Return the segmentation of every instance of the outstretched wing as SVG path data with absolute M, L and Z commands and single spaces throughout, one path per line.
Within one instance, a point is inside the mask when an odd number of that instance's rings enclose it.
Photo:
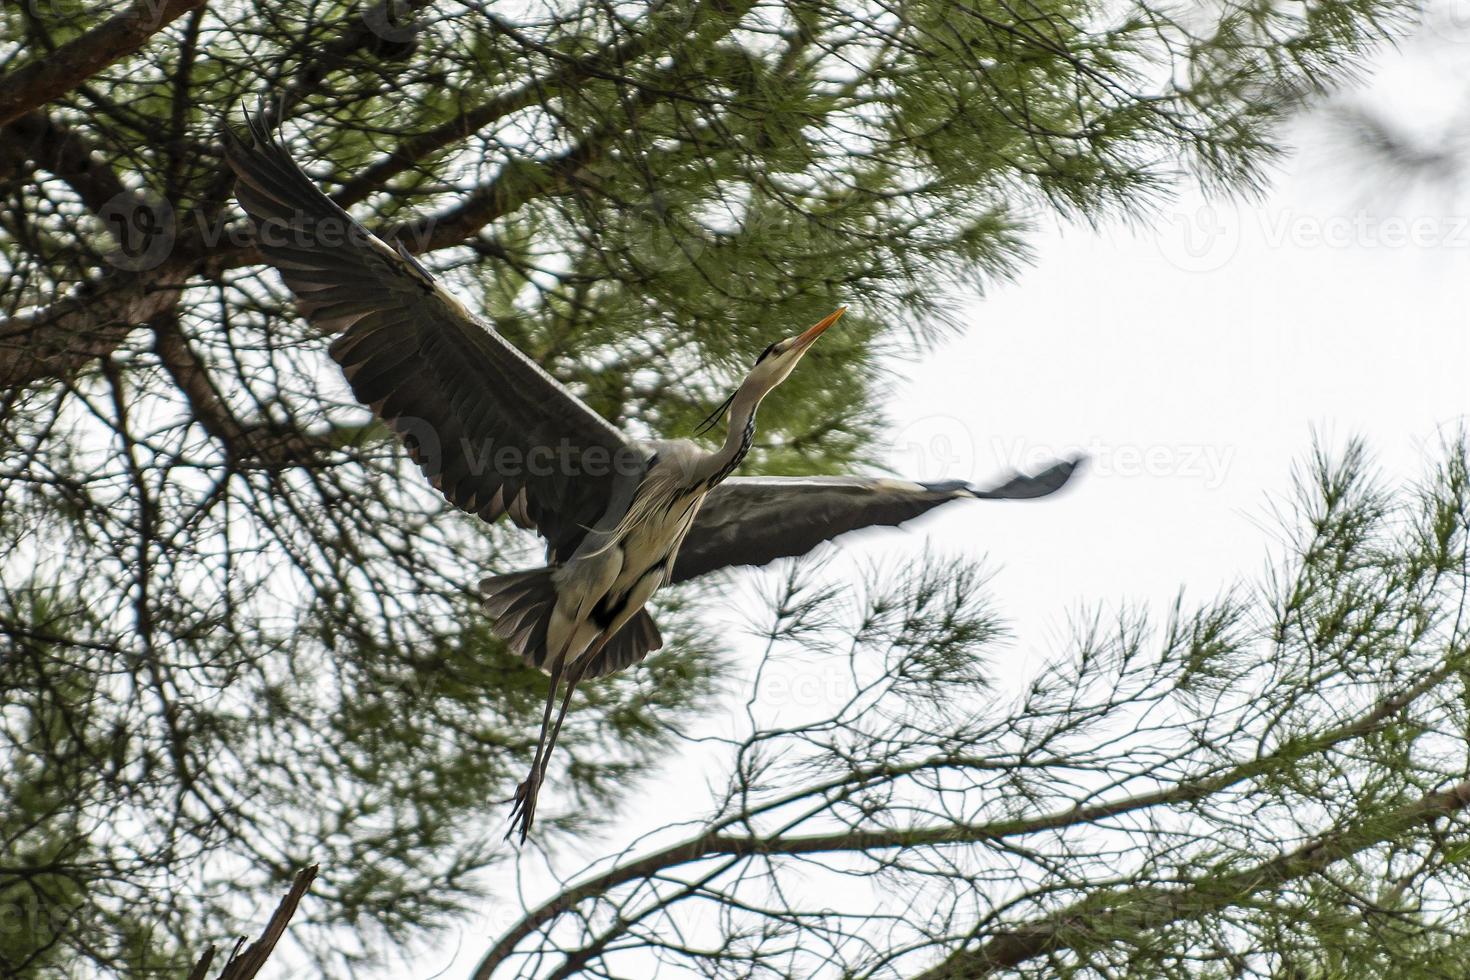
M 766 564 L 776 559 L 804 554 L 824 541 L 863 527 L 901 524 L 947 502 L 959 499 L 1029 499 L 1050 495 L 1065 485 L 1081 462 L 1080 458 L 1054 464 L 1035 476 L 1015 475 L 994 487 L 982 488 L 960 481 L 917 483 L 889 479 L 829 477 L 795 478 L 762 477 L 729 479 L 708 493 L 676 559 L 671 581 L 680 582 L 724 567 Z
M 453 504 L 490 522 L 504 513 L 545 535 L 552 555 L 565 558 L 615 499 L 630 496 L 646 465 L 646 455 L 536 364 L 452 299 L 405 250 L 391 248 L 324 196 L 259 120 L 247 117 L 248 137 L 230 133 L 226 155 L 238 178 L 236 197 L 255 223 L 258 247 L 296 295 L 301 312 L 326 334 L 338 334 L 328 350 L 343 370 L 355 395 L 401 437 L 428 479 Z

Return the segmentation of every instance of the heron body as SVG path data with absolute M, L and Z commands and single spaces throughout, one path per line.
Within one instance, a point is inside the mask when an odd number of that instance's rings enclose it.
M 590 532 L 570 558 L 563 563 L 530 572 L 485 578 L 480 584 L 487 612 L 495 619 L 494 632 L 531 663 L 549 672 L 589 655 L 598 658 L 586 665 L 584 676 L 595 677 L 623 668 L 661 646 L 661 639 L 651 619 L 629 634 L 626 645 L 605 646 L 639 615 L 648 599 L 672 577 L 674 559 L 708 489 L 697 482 L 691 485 L 677 479 L 698 462 L 698 448 L 691 443 L 658 443 L 648 471 L 626 507 L 614 506 L 604 518 L 605 529 Z M 591 652 L 600 642 L 601 654 Z
M 739 387 L 708 421 L 730 416 L 723 444 L 710 451 L 689 440 L 644 444 L 626 437 L 446 292 L 402 246 L 393 247 L 369 232 L 319 190 L 260 121 L 247 115 L 248 135 L 228 134 L 225 156 L 238 178 L 236 196 L 256 227 L 256 246 L 296 295 L 300 312 L 334 339 L 328 348 L 358 399 L 396 433 L 432 485 L 453 505 L 488 522 L 505 516 L 546 539 L 547 565 L 481 580 L 480 593 L 496 634 L 526 661 L 552 675 L 531 772 L 516 791 L 512 828 L 524 840 L 532 824 L 540 784 L 573 692 L 579 681 L 629 667 L 660 647 L 663 639 L 645 604 L 662 587 L 721 569 L 800 555 L 841 534 L 869 526 L 897 525 L 956 499 L 1026 499 L 1049 495 L 1067 483 L 1080 460 L 1058 461 L 1034 476 L 1014 475 L 987 489 L 962 482 L 920 483 L 865 477 L 740 477 L 733 474 L 751 447 L 759 405 L 844 312 L 841 308 L 801 334 L 770 344 Z M 554 724 L 551 713 L 563 677 L 567 683 Z

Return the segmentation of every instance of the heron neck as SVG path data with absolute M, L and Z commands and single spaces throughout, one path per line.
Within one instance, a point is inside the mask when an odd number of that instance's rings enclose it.
M 737 467 L 747 454 L 753 441 L 756 412 L 764 392 L 755 392 L 742 389 L 736 395 L 731 404 L 727 434 L 723 445 L 710 456 L 708 471 L 704 476 L 706 485 L 712 487 L 722 481 Z

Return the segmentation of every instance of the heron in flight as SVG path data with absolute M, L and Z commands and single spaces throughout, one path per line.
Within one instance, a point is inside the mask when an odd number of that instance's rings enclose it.
M 426 477 L 451 504 L 490 523 L 503 515 L 546 539 L 546 566 L 485 578 L 478 586 L 497 637 L 552 679 L 529 775 L 517 788 L 508 833 L 525 840 L 534 819 L 538 792 L 574 689 L 580 681 L 628 668 L 663 644 L 646 602 L 659 588 L 727 567 L 766 564 L 778 558 L 800 555 L 841 534 L 872 525 L 897 525 L 954 499 L 1036 499 L 1065 485 L 1079 461 L 1059 461 L 1034 476 L 1015 475 L 987 488 L 958 481 L 927 483 L 860 477 L 732 477 L 751 446 L 758 406 L 845 311 L 840 308 L 805 331 L 767 346 L 740 385 L 707 421 L 713 426 L 728 411 L 727 436 L 713 452 L 685 439 L 642 444 L 618 431 L 449 294 L 401 245 L 393 246 L 371 234 L 317 188 L 262 121 L 247 114 L 247 132 L 227 137 L 226 156 L 238 179 L 235 195 L 256 226 L 256 245 L 296 295 L 301 313 L 333 340 L 329 348 L 357 398 L 398 434 Z M 556 695 L 563 679 L 566 689 L 553 722 Z

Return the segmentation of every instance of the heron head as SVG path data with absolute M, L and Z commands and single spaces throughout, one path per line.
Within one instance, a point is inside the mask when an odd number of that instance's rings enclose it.
M 711 413 L 696 430 L 696 434 L 702 434 L 710 429 L 732 405 L 752 413 L 763 397 L 788 377 L 797 363 L 818 337 L 841 318 L 847 309 L 843 306 L 800 334 L 771 344 L 761 353 L 742 385 Z
M 807 330 L 797 335 L 774 343 L 767 347 L 757 359 L 747 378 L 746 384 L 763 395 L 773 389 L 788 377 L 796 365 L 806 352 L 823 333 L 840 319 L 846 311 L 846 307 L 841 307 Z

